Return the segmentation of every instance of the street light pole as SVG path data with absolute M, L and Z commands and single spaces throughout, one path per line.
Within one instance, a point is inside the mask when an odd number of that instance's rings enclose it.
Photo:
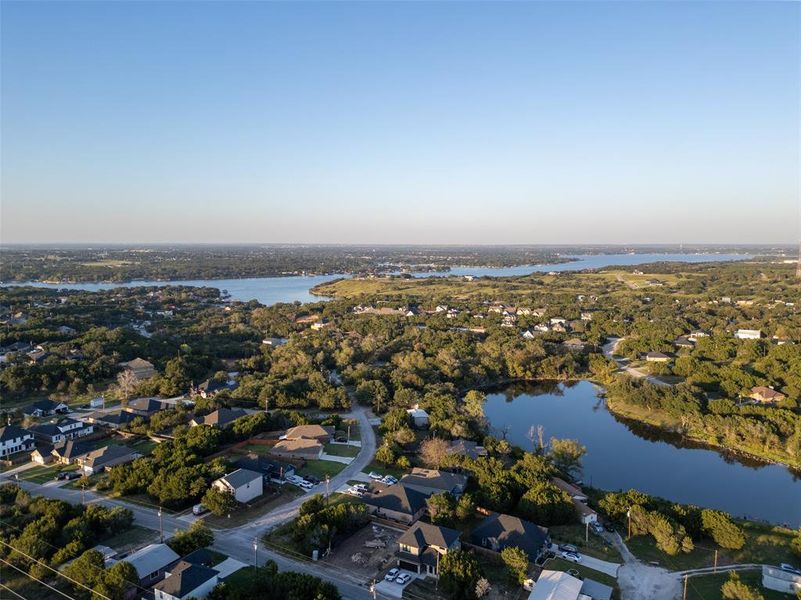
M 160 542 L 162 543 L 164 542 L 163 523 L 163 515 L 161 506 L 159 506 L 158 513 L 159 520 L 160 538 Z
M 326 474 L 326 480 L 325 478 L 326 484 L 326 498 L 328 498 L 330 494 L 329 488 L 330 478 L 328 474 Z
M 257 553 L 258 547 L 258 542 L 257 538 L 254 538 L 253 544 L 254 554 L 254 567 L 258 567 Z

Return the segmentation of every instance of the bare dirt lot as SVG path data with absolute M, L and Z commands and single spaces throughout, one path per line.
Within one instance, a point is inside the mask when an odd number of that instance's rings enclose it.
M 397 540 L 403 532 L 371 523 L 356 532 L 346 540 L 338 545 L 324 561 L 351 571 L 367 579 L 375 578 L 380 579 L 389 568 L 396 566 Z M 365 542 L 369 544 L 376 547 L 365 546 Z

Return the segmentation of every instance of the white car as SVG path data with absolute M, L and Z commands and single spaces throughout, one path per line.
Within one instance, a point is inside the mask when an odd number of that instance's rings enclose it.
M 355 484 L 353 487 L 354 489 L 359 490 L 363 492 L 365 492 L 369 491 L 369 486 L 365 484 L 361 483 L 359 484 Z
M 370 472 L 368 476 L 370 477 L 368 478 L 375 480 L 379 480 L 379 481 L 383 479 L 383 475 L 380 474 L 375 472 Z
M 395 477 L 387 475 L 381 479 L 381 482 L 387 485 L 393 485 L 397 483 L 398 483 L 398 481 Z
M 395 582 L 396 583 L 401 585 L 405 585 L 407 583 L 411 580 L 411 575 L 407 573 L 401 573 L 396 577 Z
M 390 582 L 395 580 L 399 573 L 399 569 L 397 568 L 393 568 L 388 571 L 384 577 L 384 580 Z
M 297 485 L 302 488 L 308 490 L 312 489 L 314 486 L 313 484 L 305 480 L 301 479 L 296 485 Z
M 564 551 L 560 554 L 564 559 L 572 561 L 577 563 L 580 562 L 582 558 L 580 554 L 576 552 Z

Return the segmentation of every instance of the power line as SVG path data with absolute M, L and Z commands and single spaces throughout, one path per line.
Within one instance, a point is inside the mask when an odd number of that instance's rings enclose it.
M 0 561 L 4 563 L 23 574 L 54 591 L 67 598 L 70 600 L 76 600 L 75 598 L 63 592 L 41 580 L 33 576 L 12 564 L 8 562 L 1 558 Z
M 23 599 L 21 600 L 26 600 L 24 597 L 12 589 L 2 583 L 0 583 L 0 588 L 2 588 L 10 592 L 16 596 L 17 597 Z

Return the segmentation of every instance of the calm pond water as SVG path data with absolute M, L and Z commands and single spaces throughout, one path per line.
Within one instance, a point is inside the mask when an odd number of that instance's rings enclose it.
M 801 525 L 801 478 L 781 465 L 766 465 L 729 457 L 713 450 L 688 445 L 652 429 L 618 420 L 607 409 L 597 387 L 589 382 L 581 381 L 574 383 L 515 384 L 499 392 L 487 394 L 485 413 L 495 433 L 507 428 L 509 442 L 528 450 L 533 447 L 526 434 L 531 426 L 543 425 L 546 439 L 553 437 L 578 439 L 588 450 L 583 460 L 583 480 L 596 487 L 613 490 L 633 488 L 678 502 L 724 510 L 736 516 L 744 516 L 797 527 Z
M 153 281 L 136 281 L 125 283 L 54 283 L 28 282 L 0 283 L 0 287 L 19 285 L 64 289 L 95 291 L 124 287 L 180 285 L 226 289 L 234 300 L 245 301 L 256 300 L 265 305 L 278 303 L 305 302 L 326 300 L 308 293 L 312 287 L 347 275 L 335 275 L 299 276 L 254 278 Z M 617 255 L 589 255 L 575 256 L 574 262 L 552 265 L 526 265 L 496 268 L 486 267 L 456 267 L 447 272 L 434 273 L 416 272 L 411 274 L 416 277 L 463 275 L 503 277 L 526 275 L 534 272 L 571 271 L 609 266 L 629 266 L 660 261 L 697 263 L 731 261 L 752 258 L 748 255 L 728 254 L 621 254 Z

